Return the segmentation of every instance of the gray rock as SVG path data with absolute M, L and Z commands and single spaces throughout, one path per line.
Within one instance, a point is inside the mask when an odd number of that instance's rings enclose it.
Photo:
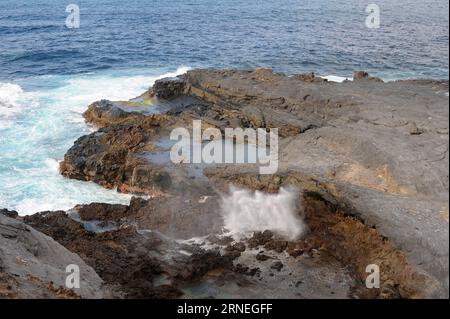
M 181 95 L 184 90 L 185 82 L 181 77 L 173 77 L 171 78 L 166 78 L 158 80 L 154 84 L 152 89 L 158 98 L 165 99 L 172 99 L 177 97 Z
M 215 70 L 196 70 L 188 72 L 183 78 L 165 79 L 153 89 L 168 97 L 177 95 L 183 88 L 183 94 L 201 101 L 208 106 L 185 109 L 181 112 L 167 115 L 170 119 L 162 125 L 153 125 L 149 120 L 133 119 L 128 126 L 109 126 L 108 135 L 101 139 L 94 135 L 80 139 L 66 155 L 65 162 L 68 177 L 92 180 L 102 185 L 116 185 L 118 181 L 126 183 L 124 190 L 145 190 L 158 185 L 151 177 L 157 166 L 152 163 L 132 161 L 151 147 L 145 148 L 150 139 L 168 136 L 171 127 L 184 125 L 194 118 L 221 129 L 232 126 L 278 128 L 280 136 L 279 171 L 273 176 L 257 176 L 257 167 L 229 165 L 204 169 L 210 183 L 219 181 L 227 184 L 239 182 L 255 189 L 275 191 L 281 186 L 295 185 L 307 192 L 315 193 L 346 212 L 363 220 L 368 225 L 373 226 L 399 250 L 404 252 L 413 266 L 433 278 L 433 283 L 423 288 L 428 296 L 448 297 L 449 213 L 449 151 L 448 124 L 449 119 L 448 96 L 441 93 L 448 90 L 448 81 L 416 80 L 383 83 L 364 72 L 355 73 L 354 82 L 336 83 L 312 80 L 313 76 L 289 77 L 264 69 L 253 71 Z M 126 157 L 108 146 L 117 145 L 119 140 L 128 152 Z M 196 185 L 186 183 L 184 190 L 200 193 Z M 171 178 L 177 176 L 164 166 Z M 145 176 L 148 182 L 141 181 L 140 176 Z M 172 185 L 185 185 L 174 181 Z M 121 169 L 116 169 L 118 162 Z
M 39 232 L 19 221 L 0 214 L 0 275 L 10 283 L 4 288 L 0 283 L 0 295 L 19 298 L 75 298 L 79 297 L 86 298 L 106 298 L 108 295 L 101 279 L 91 267 L 87 266 L 79 256 L 69 251 L 49 237 Z M 66 269 L 67 265 L 78 265 L 80 270 L 80 289 L 68 290 L 65 285 L 67 276 Z

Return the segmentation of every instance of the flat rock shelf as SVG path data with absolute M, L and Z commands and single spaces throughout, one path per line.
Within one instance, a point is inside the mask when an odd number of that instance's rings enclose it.
M 0 296 L 19 296 L 18 281 L 26 281 L 30 287 L 50 282 L 42 273 L 43 264 L 60 265 L 75 259 L 89 269 L 92 276 L 89 289 L 71 294 L 62 288 L 57 295 L 50 289 L 53 297 L 137 298 L 448 298 L 449 210 L 448 81 L 422 80 L 384 82 L 363 72 L 356 72 L 352 81 L 336 83 L 308 74 L 288 76 L 263 69 L 245 71 L 201 69 L 177 77 L 158 80 L 152 88 L 130 101 L 99 101 L 90 105 L 84 115 L 87 122 L 97 127 L 96 132 L 79 138 L 67 152 L 60 166 L 60 173 L 68 178 L 94 182 L 104 187 L 135 195 L 128 206 L 96 203 L 74 207 L 71 211 L 43 212 L 23 217 L 5 210 L 0 215 L 0 239 L 6 242 L 0 249 L 0 274 L 10 284 L 0 287 Z M 254 164 L 173 164 L 169 159 L 171 130 L 180 127 L 191 129 L 195 120 L 201 120 L 202 128 L 217 128 L 222 132 L 227 128 L 277 128 L 279 136 L 278 169 L 275 174 L 261 175 Z M 298 200 L 293 213 L 305 224 L 301 237 L 287 239 L 271 229 L 262 229 L 238 238 L 224 229 L 223 198 L 232 186 L 272 195 L 289 188 Z M 16 241 L 13 246 L 9 239 L 16 235 L 26 239 L 32 235 L 64 252 L 60 257 L 51 255 L 44 259 L 30 250 L 28 240 Z M 19 279 L 11 277 L 12 251 L 23 252 L 19 257 L 34 278 L 19 275 Z M 365 286 L 366 266 L 376 264 L 380 267 L 381 288 L 369 289 Z M 58 278 L 52 280 L 55 285 L 62 285 Z M 37 259 L 31 268 L 26 262 Z

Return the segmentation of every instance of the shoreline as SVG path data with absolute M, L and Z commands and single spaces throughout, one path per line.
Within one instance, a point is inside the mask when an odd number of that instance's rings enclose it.
M 97 126 L 99 131 L 77 139 L 61 164 L 61 172 L 65 177 L 92 181 L 106 188 L 118 187 L 120 191 L 154 196 L 148 200 L 134 198 L 128 207 L 117 205 L 86 205 L 84 221 L 95 220 L 100 216 L 103 223 L 116 222 L 119 245 L 141 244 L 150 239 L 139 236 L 139 229 L 156 229 L 167 235 L 186 238 L 209 235 L 203 231 L 219 232 L 221 218 L 214 201 L 221 199 L 217 190 L 225 190 L 230 183 L 271 193 L 284 186 L 294 185 L 303 190 L 299 195 L 309 205 L 308 225 L 312 233 L 306 238 L 316 242 L 305 250 L 303 240 L 293 243 L 271 238 L 261 241 L 276 257 L 290 247 L 291 259 L 297 250 L 307 251 L 312 257 L 317 250 L 327 254 L 342 240 L 344 245 L 331 256 L 339 263 L 350 263 L 352 270 L 350 277 L 357 282 L 363 278 L 363 263 L 373 258 L 387 267 L 382 274 L 385 283 L 384 288 L 374 294 L 355 284 L 348 290 L 367 297 L 444 297 L 449 295 L 444 276 L 448 273 L 448 209 L 448 184 L 437 176 L 448 174 L 448 166 L 440 163 L 440 156 L 448 159 L 448 153 L 437 148 L 448 143 L 448 96 L 438 94 L 448 90 L 448 81 L 426 80 L 405 80 L 385 83 L 364 73 L 356 73 L 355 81 L 340 83 L 327 82 L 311 73 L 289 77 L 264 69 L 246 71 L 205 69 L 191 71 L 175 79 L 160 79 L 151 90 L 130 102 L 99 101 L 92 104 L 84 114 L 86 121 Z M 173 126 L 189 126 L 193 118 L 200 118 L 210 126 L 222 129 L 231 126 L 280 128 L 281 166 L 276 175 L 258 178 L 251 166 L 202 168 L 200 173 L 147 161 L 143 155 L 167 151 L 157 147 L 157 141 L 168 134 Z M 28 224 L 50 235 L 57 231 L 59 221 L 64 221 L 63 229 L 76 227 L 75 242 L 70 244 L 64 236 L 56 240 L 83 255 L 83 249 L 93 249 L 82 240 L 86 234 L 82 222 L 72 220 L 60 212 L 28 216 L 23 218 Z M 204 278 L 224 257 L 229 265 L 223 275 L 237 274 L 234 260 L 246 252 L 251 243 L 245 241 L 221 246 L 222 254 L 211 256 L 213 265 L 194 277 Z M 128 227 L 137 222 L 136 234 L 131 231 L 133 240 L 123 240 L 121 227 Z M 424 157 L 420 162 L 404 161 L 404 165 L 397 165 L 398 158 L 413 158 L 417 152 Z M 365 242 L 370 237 L 374 244 L 366 246 L 351 241 L 346 231 Z M 174 296 L 183 291 L 185 283 L 171 281 Z M 330 234 L 322 228 L 327 222 L 334 226 L 334 233 Z M 428 169 L 430 180 L 424 179 L 417 172 Z M 200 203 L 199 195 L 211 198 L 213 203 Z M 178 216 L 172 209 L 186 206 Z M 376 238 L 386 237 L 390 241 L 385 244 Z M 149 282 L 153 294 L 160 291 Z M 329 210 L 331 215 L 320 215 L 322 210 Z M 96 234 L 100 240 L 108 232 Z M 323 239 L 323 232 L 334 240 Z M 343 233 L 337 225 L 345 225 Z M 373 233 L 364 227 L 376 228 Z M 88 265 L 97 263 L 88 258 Z M 189 199 L 189 205 L 181 204 Z

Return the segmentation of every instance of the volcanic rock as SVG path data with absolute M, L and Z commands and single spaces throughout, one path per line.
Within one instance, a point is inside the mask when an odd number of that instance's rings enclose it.
M 282 262 L 280 261 L 274 261 L 271 266 L 271 269 L 273 269 L 279 272 L 284 266 Z
M 129 117 L 113 110 L 114 106 L 125 110 L 121 103 L 94 104 L 86 117 L 91 123 L 99 122 L 103 128 L 76 141 L 61 163 L 61 172 L 66 177 L 92 181 L 109 188 L 117 187 L 120 191 L 153 196 L 146 209 L 142 206 L 135 218 L 148 225 L 168 225 L 168 219 L 163 213 L 168 207 L 183 207 L 181 215 L 173 209 L 167 215 L 176 216 L 178 226 L 186 216 L 195 216 L 192 212 L 204 208 L 200 216 L 213 217 L 196 220 L 216 220 L 221 212 L 199 203 L 198 195 L 215 197 L 217 190 L 226 190 L 230 184 L 276 193 L 282 186 L 294 186 L 306 193 L 315 194 L 344 212 L 362 221 L 361 225 L 375 229 L 397 249 L 404 252 L 409 262 L 418 271 L 432 279 L 423 289 L 423 294 L 429 296 L 448 296 L 448 204 L 449 200 L 448 165 L 448 97 L 440 92 L 448 92 L 448 81 L 414 80 L 383 83 L 364 72 L 355 73 L 354 80 L 341 83 L 326 81 L 315 81 L 312 75 L 292 77 L 274 73 L 266 68 L 253 71 L 217 70 L 194 70 L 179 78 L 162 80 L 152 91 L 162 100 L 181 101 L 178 107 L 162 114 L 130 113 Z M 279 128 L 279 168 L 277 174 L 266 176 L 259 175 L 254 165 L 230 165 L 202 167 L 192 175 L 192 167 L 163 162 L 160 157 L 168 150 L 160 148 L 174 127 L 185 127 L 189 129 L 193 119 L 201 119 L 204 127 L 216 127 L 223 131 L 226 127 Z M 271 240 L 259 234 L 248 245 L 254 247 L 267 244 Z M 188 236 L 197 230 L 188 222 L 181 235 Z M 289 252 L 299 255 L 301 251 L 319 247 L 297 247 Z M 160 221 L 148 217 L 161 206 Z M 348 221 L 335 228 L 344 228 L 353 223 Z M 169 200 L 164 204 L 165 198 L 175 198 L 173 206 Z M 403 295 L 414 295 L 407 288 Z M 352 253 L 360 248 L 348 246 Z M 278 249 L 291 247 L 284 243 Z
M 172 78 L 167 78 L 161 79 L 156 81 L 152 89 L 156 96 L 163 99 L 171 99 L 180 96 L 184 90 L 185 84 L 184 80 L 180 77 L 174 77 Z
M 101 279 L 93 269 L 89 266 L 75 253 L 69 251 L 54 240 L 19 221 L 0 214 L 0 297 L 15 298 L 101 298 L 107 298 L 111 296 Z M 80 289 L 67 289 L 66 284 L 67 275 L 66 270 L 68 265 L 77 265 L 80 270 Z

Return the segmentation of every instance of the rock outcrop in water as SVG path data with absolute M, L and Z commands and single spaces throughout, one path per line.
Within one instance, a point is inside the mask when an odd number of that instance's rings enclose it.
M 61 163 L 61 173 L 66 177 L 95 182 L 105 187 L 142 195 L 152 195 L 150 199 L 134 198 L 128 207 L 97 204 L 76 208 L 78 218 L 70 218 L 64 213 L 51 213 L 29 217 L 26 221 L 81 256 L 109 284 L 120 278 L 117 288 L 127 296 L 156 297 L 193 296 L 189 280 L 202 278 L 220 270 L 220 281 L 231 275 L 234 281 L 250 280 L 249 285 L 256 285 L 251 276 L 263 273 L 259 288 L 261 292 L 283 285 L 269 278 L 285 278 L 297 263 L 306 269 L 321 269 L 327 263 L 350 270 L 350 279 L 342 280 L 354 288 L 341 290 L 341 296 L 382 297 L 448 297 L 448 213 L 449 209 L 448 160 L 448 81 L 399 81 L 386 83 L 363 72 L 355 73 L 354 82 L 332 83 L 310 74 L 288 77 L 263 68 L 252 71 L 214 70 L 193 70 L 183 76 L 158 81 L 153 88 L 136 99 L 126 102 L 99 101 L 91 105 L 84 115 L 87 121 L 97 126 L 99 130 L 76 141 Z M 195 119 L 201 119 L 204 127 L 215 127 L 223 131 L 226 127 L 279 128 L 279 172 L 263 177 L 252 165 L 234 165 L 172 164 L 169 159 L 171 129 L 178 127 L 190 128 Z M 231 242 L 218 238 L 222 225 L 219 200 L 230 184 L 275 193 L 280 187 L 295 186 L 304 200 L 304 210 L 299 212 L 305 220 L 309 231 L 302 240 L 291 242 L 267 234 L 257 234 L 247 242 Z M 187 269 L 196 268 L 201 260 L 201 273 L 180 275 L 169 260 L 162 260 L 159 244 L 174 256 L 198 256 L 196 260 L 182 259 Z M 368 264 L 379 264 L 383 283 L 381 289 L 369 290 L 364 287 L 365 269 Z M 191 243 L 182 248 L 177 241 L 207 235 L 196 253 Z M 308 287 L 323 297 L 330 293 L 320 289 L 322 282 L 314 279 L 314 270 Z M 298 286 L 295 282 L 293 288 L 279 289 L 281 296 L 295 297 Z M 114 263 L 132 266 L 133 273 L 125 275 Z M 323 254 L 314 264 L 303 258 L 305 254 L 312 257 Z M 210 245 L 220 250 L 207 256 Z M 285 251 L 291 256 L 286 260 L 279 260 Z M 234 288 L 226 286 L 222 291 L 231 292 Z M 161 234 L 149 236 L 148 229 Z M 160 289 L 162 277 L 167 289 Z

